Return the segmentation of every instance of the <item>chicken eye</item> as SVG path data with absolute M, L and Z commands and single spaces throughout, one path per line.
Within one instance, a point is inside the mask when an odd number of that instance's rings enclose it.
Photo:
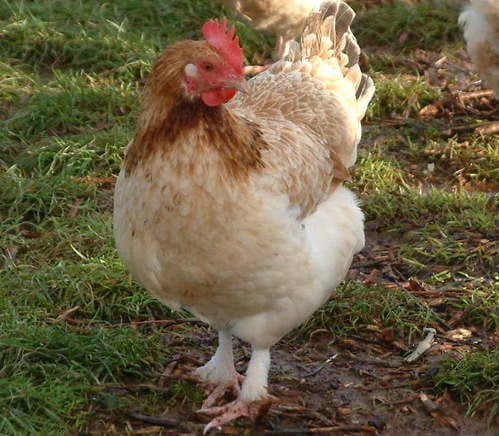
M 205 71 L 212 71 L 214 69 L 214 65 L 213 64 L 209 62 L 204 62 L 202 66 Z

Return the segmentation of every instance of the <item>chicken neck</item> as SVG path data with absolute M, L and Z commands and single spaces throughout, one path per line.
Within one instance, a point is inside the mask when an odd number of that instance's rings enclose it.
M 126 156 L 125 170 L 129 175 L 138 165 L 146 163 L 151 157 L 161 153 L 165 159 L 172 159 L 172 155 L 176 153 L 185 153 L 185 143 L 191 144 L 190 149 L 217 153 L 222 163 L 223 170 L 236 179 L 246 176 L 253 170 L 263 167 L 262 152 L 267 146 L 257 125 L 246 119 L 235 115 L 228 108 L 223 105 L 212 107 L 207 106 L 199 99 L 192 100 L 184 98 L 174 101 L 169 98 L 165 98 L 159 102 L 153 101 L 145 109 L 141 117 L 138 130 Z

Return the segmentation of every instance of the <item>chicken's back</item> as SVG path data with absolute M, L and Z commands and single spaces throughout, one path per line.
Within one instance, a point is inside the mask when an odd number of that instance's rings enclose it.
M 320 12 L 310 17 L 300 45 L 296 46 L 287 60 L 276 63 L 266 72 L 257 76 L 250 81 L 251 92 L 241 95 L 227 106 L 248 117 L 261 128 L 269 149 L 262 155 L 265 169 L 259 177 L 254 179 L 255 190 L 273 195 L 274 201 L 281 196 L 289 202 L 279 222 L 284 223 L 298 222 L 301 226 L 286 234 L 290 241 L 297 237 L 302 241 L 295 253 L 307 260 L 293 264 L 293 274 L 299 271 L 302 277 L 312 274 L 305 286 L 288 286 L 288 292 L 278 304 L 261 313 L 240 318 L 233 325 L 233 334 L 257 344 L 259 336 L 275 338 L 303 322 L 326 300 L 337 285 L 344 279 L 353 257 L 364 246 L 363 217 L 354 193 L 334 181 L 346 177 L 345 170 L 355 162 L 357 145 L 361 135 L 361 121 L 374 91 L 373 81 L 361 73 L 358 66 L 359 48 L 349 28 L 354 15 L 352 10 L 342 1 L 333 1 Z
M 270 150 L 262 156 L 274 182 L 274 189 L 287 190 L 291 197 L 298 196 L 296 203 L 304 215 L 311 213 L 319 203 L 327 198 L 332 181 L 349 179 L 347 169 L 355 163 L 357 155 L 357 146 L 361 136 L 361 121 L 374 92 L 373 80 L 361 73 L 358 63 L 360 50 L 349 26 L 354 17 L 352 9 L 345 2 L 333 1 L 323 5 L 321 12 L 310 14 L 301 42 L 294 47 L 286 60 L 275 63 L 266 71 L 249 80 L 250 92 L 237 95 L 227 106 L 240 115 L 250 119 L 261 129 Z
M 494 90 L 495 94 L 499 97 L 499 0 L 472 0 L 470 4 L 464 9 L 459 18 L 459 22 L 464 28 L 464 35 L 467 45 L 467 50 L 480 75 L 487 85 Z

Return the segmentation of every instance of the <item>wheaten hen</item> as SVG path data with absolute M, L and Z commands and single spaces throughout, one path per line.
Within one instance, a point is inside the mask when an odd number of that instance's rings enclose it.
M 271 346 L 288 332 L 311 317 L 344 278 L 355 255 L 364 245 L 363 216 L 354 193 L 342 185 L 355 161 L 362 120 L 374 90 L 371 79 L 361 74 L 357 62 L 359 49 L 349 27 L 355 13 L 339 0 L 324 5 L 321 13 L 311 14 L 300 44 L 288 57 L 246 82 L 243 76 L 243 54 L 233 30 L 226 30 L 226 22 L 208 21 L 203 27 L 204 41 L 180 41 L 166 48 L 152 68 L 134 141 L 130 142 L 116 185 L 114 204 L 114 233 L 119 254 L 135 279 L 168 306 L 187 309 L 219 332 L 219 346 L 211 360 L 196 372 L 202 379 L 219 385 L 203 405 L 205 413 L 215 416 L 205 431 L 241 416 L 255 416 L 256 401 L 266 398 Z M 233 334 L 252 345 L 252 354 L 242 386 L 233 364 L 231 338 Z M 236 400 L 223 406 L 213 407 L 223 390 L 233 387 L 238 394 Z

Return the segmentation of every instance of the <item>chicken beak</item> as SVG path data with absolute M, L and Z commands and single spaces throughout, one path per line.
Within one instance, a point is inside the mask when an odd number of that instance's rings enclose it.
M 224 86 L 225 88 L 234 89 L 240 92 L 244 93 L 248 93 L 249 91 L 249 87 L 244 77 L 238 77 L 229 80 L 225 82 Z

